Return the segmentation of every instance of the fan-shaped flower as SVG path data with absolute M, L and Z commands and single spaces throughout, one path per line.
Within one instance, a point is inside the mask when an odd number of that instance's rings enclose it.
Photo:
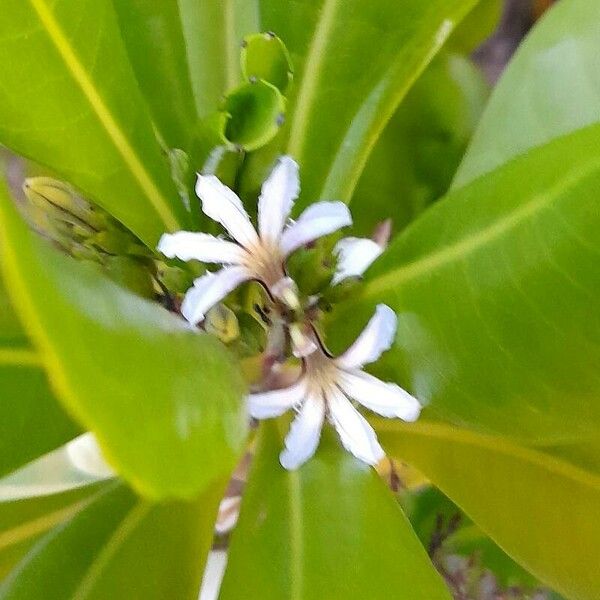
M 203 262 L 226 265 L 216 273 L 208 273 L 195 280 L 193 287 L 187 292 L 182 305 L 182 314 L 192 325 L 202 321 L 207 310 L 244 282 L 255 279 L 261 282 L 274 297 L 285 297 L 291 283 L 284 271 L 284 260 L 295 250 L 325 235 L 351 224 L 352 220 L 347 206 L 341 202 L 317 202 L 306 209 L 295 222 L 287 223 L 293 204 L 299 193 L 298 165 L 289 157 L 283 156 L 263 185 L 258 203 L 258 231 L 254 227 L 238 196 L 214 176 L 198 175 L 196 193 L 202 201 L 202 209 L 205 214 L 222 225 L 234 242 L 203 233 L 182 231 L 163 235 L 157 249 L 169 258 L 177 257 L 185 261 L 195 259 Z
M 385 417 L 414 421 L 418 418 L 421 408 L 419 401 L 397 385 L 384 382 L 362 370 L 363 365 L 376 361 L 382 353 L 390 347 L 395 335 L 397 321 L 395 313 L 385 305 L 379 305 L 369 323 L 354 343 L 338 358 L 328 356 L 316 339 L 317 349 L 303 358 L 303 372 L 299 379 L 288 388 L 249 395 L 248 406 L 250 414 L 258 420 L 280 416 L 293 407 L 298 413 L 285 440 L 285 448 L 280 456 L 281 464 L 288 469 L 296 469 L 313 455 L 318 445 L 324 420 L 328 419 L 336 429 L 345 448 L 362 461 L 374 465 L 383 458 L 384 453 L 371 426 L 352 404 L 353 399 L 368 409 Z

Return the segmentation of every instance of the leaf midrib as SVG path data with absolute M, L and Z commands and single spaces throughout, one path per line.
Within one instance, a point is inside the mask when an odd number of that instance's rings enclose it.
M 438 423 L 417 423 L 408 425 L 379 419 L 371 419 L 372 422 L 378 432 L 397 433 L 403 436 L 415 436 L 427 438 L 434 438 L 482 449 L 536 466 L 548 472 L 565 478 L 596 491 L 600 492 L 600 477 L 553 456 L 524 447 L 511 444 L 502 438 L 480 434 Z
M 497 241 L 548 207 L 561 196 L 562 192 L 569 187 L 573 187 L 600 168 L 600 159 L 596 158 L 580 166 L 547 190 L 545 193 L 539 194 L 496 221 L 478 231 L 412 262 L 374 278 L 367 283 L 363 289 L 362 297 L 366 298 L 380 294 L 393 289 L 412 280 L 417 279 L 447 265 L 464 260 L 470 255 L 475 253 Z M 397 242 L 402 242 L 402 236 Z
M 74 592 L 71 600 L 85 600 L 91 593 L 102 574 L 122 545 L 126 542 L 130 535 L 139 525 L 142 520 L 147 516 L 151 509 L 151 504 L 140 501 L 133 506 L 124 516 L 115 532 L 108 539 L 99 550 L 94 559 L 82 577 L 80 583 Z
M 64 521 L 78 512 L 90 503 L 90 499 L 85 499 L 67 506 L 21 524 L 0 533 L 0 551 L 3 551 L 12 546 L 25 541 L 47 531 L 58 523 Z
M 42 366 L 42 362 L 38 353 L 32 349 L 22 348 L 0 348 L 0 366 Z
M 179 228 L 179 223 L 165 199 L 146 170 L 121 128 L 111 113 L 77 56 L 45 0 L 28 0 L 38 17 L 45 31 L 67 68 L 76 83 L 83 93 L 111 141 L 168 230 L 175 230 Z

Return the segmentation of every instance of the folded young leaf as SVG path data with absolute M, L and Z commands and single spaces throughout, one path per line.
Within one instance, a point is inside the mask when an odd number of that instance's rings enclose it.
M 283 441 L 276 422 L 262 425 L 255 462 L 243 503 L 239 522 L 234 533 L 220 599 L 225 600 L 244 598 L 272 598 L 296 600 L 330 600 L 354 598 L 413 600 L 449 600 L 449 594 L 399 507 L 374 470 L 355 459 L 343 450 L 331 431 L 327 430 L 314 458 L 297 471 L 287 471 L 279 465 L 278 456 Z
M 600 3 L 594 0 L 562 0 L 538 23 L 520 47 L 495 88 L 469 149 L 455 177 L 453 187 L 458 188 L 531 149 L 586 126 L 600 122 L 600 71 L 598 67 L 598 38 L 600 34 Z
M 328 328 L 332 350 L 343 349 L 367 320 L 375 305 L 383 302 L 397 311 L 399 327 L 394 346 L 377 365 L 377 374 L 396 380 L 426 405 L 428 413 L 457 424 L 533 442 L 556 443 L 596 437 L 600 420 L 600 316 L 596 302 L 600 293 L 598 189 L 600 185 L 600 159 L 589 151 L 600 143 L 600 127 L 594 126 L 553 142 L 489 174 L 437 203 L 400 235 L 366 273 L 366 285 L 339 308 Z
M 205 487 L 232 469 L 243 447 L 247 424 L 242 398 L 244 389 L 241 376 L 224 347 L 212 336 L 191 331 L 183 322 L 159 306 L 135 296 L 106 279 L 96 270 L 59 253 L 28 231 L 3 187 L 0 191 L 0 236 L 3 267 L 13 303 L 36 345 L 54 388 L 66 408 L 87 428 L 95 432 L 109 462 L 141 493 L 154 497 L 194 497 Z
M 111 0 L 57 0 L 5 0 L 0 25 L 0 76 L 3 92 L 0 96 L 0 143 L 52 169 L 75 185 L 129 228 L 152 248 L 165 230 L 179 229 L 187 223 L 189 216 L 172 183 L 166 161 L 161 155 L 148 114 L 122 41 Z
M 541 580 L 573 600 L 596 600 L 600 594 L 600 574 L 596 568 L 600 561 L 600 477 L 548 455 L 511 444 L 499 438 L 485 436 L 444 425 L 422 423 L 409 426 L 377 419 L 376 427 L 380 439 L 389 453 L 414 465 L 472 518 L 474 522 L 511 556 Z

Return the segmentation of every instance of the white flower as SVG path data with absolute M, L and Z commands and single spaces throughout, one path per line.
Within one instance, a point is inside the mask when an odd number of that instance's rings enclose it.
M 384 248 L 371 239 L 365 238 L 348 237 L 340 240 L 334 248 L 334 254 L 336 254 L 338 259 L 336 271 L 331 282 L 333 286 L 350 277 L 360 277 L 367 269 L 382 253 Z
M 396 417 L 411 422 L 418 418 L 421 408 L 419 401 L 397 385 L 384 382 L 362 370 L 363 365 L 376 361 L 392 344 L 395 334 L 397 322 L 395 313 L 385 305 L 379 305 L 369 323 L 354 343 L 338 358 L 330 358 L 321 347 L 305 357 L 303 373 L 297 381 L 288 388 L 248 395 L 249 414 L 258 419 L 277 417 L 293 407 L 298 413 L 285 440 L 285 448 L 280 456 L 280 463 L 287 469 L 296 469 L 309 459 L 317 448 L 323 423 L 326 418 L 334 425 L 345 448 L 362 461 L 374 465 L 383 458 L 384 453 L 371 426 L 355 408 L 349 399 L 353 399 L 372 411 L 389 418 Z
M 289 287 L 291 283 L 284 270 L 284 260 L 295 250 L 318 238 L 351 224 L 352 220 L 347 206 L 341 202 L 318 202 L 306 209 L 294 223 L 287 224 L 293 204 L 299 193 L 298 165 L 288 156 L 283 156 L 263 185 L 258 203 L 258 232 L 254 227 L 238 196 L 214 176 L 198 176 L 196 192 L 202 202 L 202 209 L 205 214 L 222 225 L 234 241 L 228 241 L 208 234 L 182 231 L 163 235 L 157 249 L 169 258 L 177 257 L 184 261 L 195 259 L 203 262 L 227 265 L 216 273 L 208 273 L 196 280 L 182 302 L 182 315 L 193 324 L 200 322 L 207 311 L 242 283 L 249 280 L 259 280 L 274 296 L 278 294 L 289 297 Z

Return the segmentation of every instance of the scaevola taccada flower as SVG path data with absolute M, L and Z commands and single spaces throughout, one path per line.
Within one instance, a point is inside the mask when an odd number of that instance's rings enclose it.
M 318 445 L 322 427 L 326 419 L 334 426 L 345 448 L 358 458 L 370 465 L 375 465 L 383 458 L 384 453 L 371 426 L 352 404 L 351 399 L 381 416 L 413 421 L 418 418 L 421 408 L 419 401 L 396 384 L 386 383 L 363 371 L 363 366 L 377 360 L 381 354 L 391 346 L 395 335 L 397 321 L 395 313 L 387 305 L 379 305 L 373 317 L 355 342 L 338 358 L 330 357 L 316 339 L 315 350 L 303 358 L 303 372 L 294 384 L 287 388 L 248 395 L 249 414 L 258 419 L 274 418 L 293 408 L 298 413 L 285 440 L 285 447 L 280 456 L 280 462 L 286 469 L 297 469 L 313 455 Z
M 203 212 L 224 227 L 232 241 L 203 233 L 182 231 L 163 235 L 157 249 L 169 258 L 176 257 L 185 261 L 195 259 L 202 262 L 220 264 L 225 266 L 215 273 L 208 273 L 195 280 L 194 285 L 187 293 L 182 304 L 182 314 L 193 325 L 203 320 L 207 310 L 244 282 L 255 279 L 263 284 L 273 297 L 286 299 L 285 293 L 291 283 L 284 270 L 285 259 L 295 250 L 323 236 L 351 224 L 352 220 L 347 206 L 341 202 L 317 202 L 306 209 L 295 222 L 288 222 L 294 201 L 299 193 L 298 165 L 289 157 L 283 155 L 263 185 L 258 204 L 258 229 L 254 228 L 238 196 L 213 175 L 198 175 L 196 193 L 202 201 Z

